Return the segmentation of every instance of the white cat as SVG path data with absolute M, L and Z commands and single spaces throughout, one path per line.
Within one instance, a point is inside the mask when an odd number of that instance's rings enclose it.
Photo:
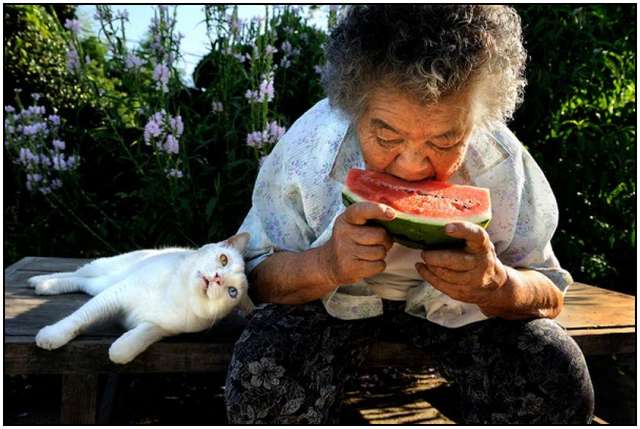
M 243 252 L 250 235 L 242 232 L 220 243 L 208 244 L 198 249 L 170 248 L 155 250 L 140 250 L 112 257 L 97 259 L 72 272 L 31 277 L 28 281 L 38 294 L 47 295 L 81 291 L 95 296 L 71 315 L 52 325 L 41 328 L 36 337 L 36 343 L 39 347 L 50 350 L 63 346 L 85 330 L 91 324 L 98 321 L 116 319 L 128 330 L 112 344 L 109 350 L 109 357 L 114 363 L 124 364 L 132 360 L 149 346 L 164 337 L 178 334 L 205 330 L 224 317 L 237 305 L 247 314 L 254 309 L 247 295 L 248 285 L 244 270 Z

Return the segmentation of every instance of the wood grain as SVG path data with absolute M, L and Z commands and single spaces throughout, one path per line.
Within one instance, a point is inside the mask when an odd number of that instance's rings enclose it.
M 112 364 L 107 357 L 108 346 L 124 331 L 114 324 L 93 325 L 87 332 L 59 350 L 47 351 L 36 348 L 34 338 L 39 329 L 71 313 L 91 297 L 84 294 L 71 294 L 52 296 L 37 296 L 27 284 L 28 277 L 49 272 L 72 271 L 89 260 L 83 259 L 27 257 L 5 269 L 5 372 L 11 374 L 46 373 L 69 374 L 87 374 L 117 372 L 209 372 L 226 370 L 235 342 L 248 322 L 239 312 L 234 312 L 209 331 L 196 334 L 186 334 L 166 339 L 153 345 L 133 362 L 124 366 Z M 575 282 L 565 295 L 565 309 L 557 320 L 574 338 L 586 354 L 635 352 L 635 297 Z M 429 365 L 429 355 L 407 345 L 380 341 L 372 346 L 368 363 L 373 366 L 391 365 L 400 366 Z
M 62 378 L 61 413 L 61 423 L 67 425 L 81 425 L 94 424 L 96 419 L 96 409 L 98 376 L 94 374 L 78 375 L 80 374 L 65 374 Z
M 621 328 L 635 326 L 635 296 L 628 295 L 576 282 L 568 290 L 565 296 L 565 308 L 556 320 L 567 329 L 588 329 Z

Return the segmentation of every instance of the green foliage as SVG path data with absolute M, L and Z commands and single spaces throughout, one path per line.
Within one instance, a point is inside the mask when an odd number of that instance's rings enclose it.
M 5 262 L 26 254 L 98 256 L 137 248 L 167 245 L 196 245 L 223 239 L 235 232 L 250 204 L 252 187 L 260 158 L 271 146 L 259 150 L 246 146 L 247 133 L 262 129 L 270 120 L 287 126 L 323 96 L 314 67 L 306 58 L 322 63 L 321 44 L 325 37 L 323 33 L 308 26 L 302 18 L 287 8 L 269 19 L 268 26 L 247 23 L 241 37 L 234 38 L 222 31 L 228 25 L 227 6 L 211 6 L 220 21 L 221 32 L 211 30 L 212 50 L 199 64 L 194 74 L 195 88 L 186 88 L 172 71 L 167 94 L 161 91 L 152 76 L 155 65 L 167 59 L 159 57 L 151 33 L 137 52 L 126 51 L 126 37 L 117 24 L 118 18 L 107 8 L 102 9 L 101 33 L 108 33 L 107 44 L 92 36 L 76 39 L 42 9 L 36 9 L 60 35 L 59 67 L 64 78 L 82 95 L 71 108 L 63 110 L 65 140 L 80 152 L 77 187 L 67 184 L 56 193 L 44 197 L 24 190 L 24 173 L 10 166 L 5 175 L 17 197 L 5 210 L 10 237 L 5 248 Z M 178 155 L 168 155 L 144 143 L 144 128 L 150 116 L 163 109 L 171 116 L 180 115 L 184 122 L 184 134 Z M 275 97 L 273 101 L 249 105 L 244 95 L 248 88 L 256 89 L 262 77 L 274 69 L 274 61 L 280 63 L 283 55 L 270 56 L 265 52 L 267 44 L 278 46 L 287 38 L 293 47 L 301 51 L 291 62 L 289 70 L 275 69 Z M 67 46 L 76 46 L 81 58 L 90 57 L 77 74 L 67 73 L 66 58 Z M 164 52 L 180 53 L 172 43 L 170 13 L 161 9 Z M 133 52 L 147 64 L 135 70 L 126 67 L 126 56 Z M 250 54 L 253 61 L 240 62 L 226 51 L 230 46 L 235 53 Z M 167 177 L 168 167 L 175 167 L 185 175 L 181 178 Z M 212 101 L 223 102 L 224 110 L 220 112 L 212 110 Z M 47 87 L 38 89 L 47 97 L 57 92 Z M 29 56 L 30 62 L 39 63 L 41 52 Z M 63 101 L 54 98 L 51 105 L 59 108 Z M 25 31 L 34 32 L 28 24 Z
M 67 73 L 66 66 L 66 45 L 64 36 L 58 29 L 55 21 L 42 6 L 14 5 L 9 5 L 5 8 L 4 29 L 5 33 L 4 44 L 4 96 L 6 101 L 13 100 L 15 87 L 21 89 L 26 93 L 39 93 L 46 94 L 51 97 L 48 101 L 53 105 L 71 109 L 77 108 L 80 104 L 88 102 L 87 96 L 83 94 L 81 89 Z
M 635 5 L 605 6 L 520 6 L 530 60 L 527 75 L 529 82 L 524 104 L 519 111 L 512 128 L 528 147 L 540 165 L 554 190 L 560 209 L 560 225 L 552 243 L 557 256 L 576 280 L 596 284 L 613 289 L 631 292 L 635 290 L 636 266 L 635 256 L 636 238 L 636 93 L 635 82 L 636 14 Z
M 138 248 L 168 245 L 197 245 L 226 238 L 236 230 L 250 206 L 252 188 L 261 158 L 270 151 L 273 141 L 259 147 L 247 146 L 247 134 L 264 130 L 272 121 L 287 127 L 323 96 L 316 67 L 323 63 L 322 47 L 327 34 L 312 28 L 294 7 L 269 7 L 268 21 L 238 24 L 235 8 L 210 4 L 204 8 L 211 47 L 194 71 L 195 88 L 187 88 L 165 53 L 180 55 L 168 9 L 157 8 L 161 37 L 158 45 L 151 31 L 136 51 L 128 51 L 121 18 L 102 5 L 103 21 L 98 35 L 78 38 L 60 24 L 73 17 L 73 7 L 9 5 L 5 8 L 5 105 L 14 98 L 13 88 L 23 88 L 22 99 L 35 92 L 43 94 L 48 114 L 55 108 L 63 119 L 62 136 L 71 152 L 80 154 L 79 170 L 59 191 L 45 197 L 25 190 L 25 174 L 5 151 L 4 177 L 5 189 L 5 264 L 26 255 L 99 256 Z M 558 258 L 577 280 L 625 291 L 634 290 L 636 271 L 635 57 L 636 33 L 636 5 L 540 6 L 517 6 L 522 18 L 529 57 L 527 95 L 511 126 L 537 160 L 551 184 L 560 208 L 560 224 L 553 243 Z M 181 116 L 185 124 L 179 152 L 171 155 L 144 141 L 144 129 L 152 114 L 164 110 L 171 117 Z M 246 90 L 254 91 L 272 76 L 275 83 L 274 99 L 248 103 Z M 66 63 L 68 46 L 75 46 L 83 59 L 80 73 L 68 73 Z M 166 93 L 154 78 L 154 66 L 166 63 L 171 67 Z M 134 53 L 144 61 L 139 68 L 127 68 L 127 55 Z M 183 178 L 167 176 L 168 168 L 182 171 Z M 329 25 L 336 24 L 334 10 L 329 13 Z

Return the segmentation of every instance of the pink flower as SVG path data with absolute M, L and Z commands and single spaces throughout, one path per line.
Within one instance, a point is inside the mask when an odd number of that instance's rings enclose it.
M 54 154 L 51 158 L 53 165 L 54 170 L 59 171 L 64 171 L 68 169 L 68 166 L 63 154 Z
M 181 170 L 175 169 L 169 169 L 165 171 L 168 178 L 169 177 L 181 178 L 183 177 L 183 173 Z
M 158 137 L 161 133 L 161 124 L 156 121 L 155 118 L 151 118 L 145 126 L 144 131 L 144 139 L 146 144 L 149 145 L 152 137 Z
M 168 87 L 169 75 L 170 71 L 168 67 L 164 64 L 157 64 L 154 68 L 152 76 L 157 83 L 158 89 L 162 89 L 163 93 L 168 92 Z
M 292 46 L 290 42 L 289 41 L 285 41 L 281 44 L 281 48 L 285 55 L 291 54 L 292 52 Z
M 174 136 L 170 134 L 168 134 L 164 145 L 164 150 L 169 153 L 172 153 L 177 154 L 179 151 L 179 147 L 178 142 Z
M 276 142 L 283 136 L 286 130 L 285 128 L 279 125 L 276 121 L 273 121 L 268 124 L 268 131 L 270 138 L 271 141 L 275 143 Z
M 183 121 L 182 120 L 181 115 L 180 117 L 179 115 L 175 117 L 170 119 L 170 122 L 171 128 L 175 134 L 178 139 L 180 138 L 183 133 L 184 129 Z
M 265 53 L 268 55 L 271 55 L 279 51 L 274 47 L 272 45 L 268 44 L 265 49 Z
M 76 73 L 80 72 L 81 68 L 79 56 L 74 46 L 71 46 L 67 52 L 67 62 L 66 60 L 67 71 L 70 73 Z
M 246 140 L 247 145 L 254 148 L 259 149 L 268 144 L 273 144 L 277 142 L 284 134 L 286 130 L 285 128 L 281 126 L 275 121 L 271 121 L 264 130 L 260 131 L 255 131 L 247 135 Z
M 72 33 L 76 35 L 79 33 L 80 29 L 80 24 L 79 20 L 70 19 L 66 19 L 64 26 L 65 28 L 69 29 Z
M 218 113 L 223 111 L 224 110 L 223 105 L 223 103 L 219 101 L 214 101 L 216 100 L 212 101 L 212 112 L 214 113 Z
M 269 74 L 267 77 L 263 78 L 257 91 L 247 90 L 245 94 L 245 98 L 251 103 L 260 103 L 265 101 L 270 102 L 274 99 L 275 92 L 274 89 L 274 79 L 273 74 Z
M 51 123 L 57 126 L 60 125 L 60 117 L 57 115 L 49 115 L 49 117 L 48 118 Z
M 144 64 L 144 60 L 141 58 L 132 53 L 128 53 L 127 56 L 125 68 L 129 70 L 136 69 L 140 67 Z
M 56 139 L 55 138 L 52 142 L 52 146 L 53 145 L 55 149 L 64 150 L 66 146 L 64 141 Z

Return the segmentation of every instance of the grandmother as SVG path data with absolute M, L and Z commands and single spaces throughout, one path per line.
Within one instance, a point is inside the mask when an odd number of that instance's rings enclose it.
M 336 423 L 344 389 L 363 364 L 370 344 L 381 337 L 409 343 L 430 353 L 442 375 L 459 388 L 464 423 L 587 424 L 593 416 L 593 390 L 584 357 L 576 344 L 553 319 L 562 311 L 564 293 L 572 280 L 555 258 L 550 243 L 559 216 L 554 196 L 539 166 L 505 125 L 523 96 L 525 58 L 519 16 L 510 7 L 479 5 L 358 5 L 349 7 L 330 36 L 326 49 L 327 63 L 322 79 L 328 96 L 299 118 L 273 149 L 257 176 L 251 209 L 239 230 L 251 233 L 247 262 L 251 297 L 258 306 L 235 348 L 224 391 L 230 423 Z M 386 231 L 367 222 L 395 217 L 394 209 L 381 204 L 359 203 L 344 209 L 340 192 L 350 167 L 384 172 L 409 181 L 432 179 L 490 188 L 493 219 L 487 231 L 467 222 L 453 222 L 446 227 L 449 235 L 466 240 L 465 249 L 419 251 L 392 242 Z

